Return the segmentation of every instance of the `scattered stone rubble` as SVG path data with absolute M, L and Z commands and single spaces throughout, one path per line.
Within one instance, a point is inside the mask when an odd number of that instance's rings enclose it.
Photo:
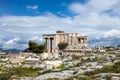
M 27 67 L 39 68 L 43 69 L 39 72 L 44 72 L 46 70 L 52 70 L 55 72 L 45 73 L 47 74 L 42 74 L 36 77 L 22 77 L 21 80 L 31 80 L 29 79 L 38 80 L 44 80 L 50 78 L 58 78 L 62 80 L 71 76 L 73 76 L 82 75 L 84 72 L 89 71 L 93 71 L 94 69 L 101 68 L 105 65 L 111 65 L 120 60 L 120 56 L 116 56 L 120 53 L 110 54 L 99 54 L 83 55 L 79 56 L 79 58 L 73 59 L 72 55 L 62 55 L 55 53 L 50 54 L 46 53 L 40 54 L 42 55 L 37 55 L 33 53 L 20 53 L 18 54 L 9 54 L 5 56 L 7 57 L 0 58 L 0 66 L 7 68 L 16 67 L 20 66 Z M 120 74 L 110 73 L 100 73 L 102 74 L 97 74 L 94 76 L 101 76 L 100 79 L 100 80 L 106 76 L 108 75 L 112 75 L 111 80 L 120 80 Z M 1 71 L 0 73 L 2 73 Z

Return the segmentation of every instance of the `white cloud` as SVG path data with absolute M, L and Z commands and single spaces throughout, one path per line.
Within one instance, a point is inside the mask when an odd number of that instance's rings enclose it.
M 112 14 L 117 15 L 119 15 L 120 17 L 120 2 L 118 3 L 117 4 L 113 6 L 111 10 Z
M 26 6 L 27 9 L 36 10 L 38 9 L 38 5 L 30 5 Z
M 73 3 L 67 8 L 74 13 L 81 14 L 81 13 L 85 13 L 87 11 L 87 7 L 83 5 L 82 5 L 79 3 Z
M 83 16 L 88 15 L 90 14 L 88 13 L 94 13 L 92 12 L 97 13 L 101 13 L 107 10 L 109 10 L 113 8 L 113 6 L 114 8 L 116 4 L 117 5 L 120 1 L 118 0 L 89 0 L 86 4 L 74 3 L 70 4 L 68 7 L 68 8 L 72 13 L 76 13 L 81 15 L 85 15 Z
M 0 28 L 5 32 L 14 33 L 21 33 L 30 34 L 28 33 L 33 34 L 37 34 L 46 33 L 50 33 L 57 30 L 61 27 L 61 28 L 68 24 L 69 24 L 71 20 L 72 19 L 68 17 L 66 18 L 61 18 L 54 15 L 47 15 L 43 16 L 38 16 L 34 17 L 26 16 L 8 16 L 0 17 L 0 23 L 7 23 L 7 25 L 4 25 L 0 24 Z M 50 30 L 47 32 L 45 31 Z M 60 26 L 63 25 L 64 25 L 64 26 Z
M 10 45 L 15 43 L 21 39 L 19 38 L 13 38 L 15 39 L 8 40 L 6 43 L 6 45 Z
M 74 24 L 72 24 L 72 26 L 75 26 L 75 24 L 78 25 L 82 26 L 86 29 L 87 28 L 91 31 L 87 33 L 90 34 L 90 32 L 94 31 L 94 32 L 93 36 L 96 32 L 96 36 L 97 34 L 99 35 L 103 34 L 102 33 L 107 31 L 111 29 L 115 29 L 120 30 L 120 19 L 119 17 L 120 15 L 113 16 L 109 14 L 114 13 L 112 12 L 108 12 L 107 14 L 107 10 L 112 10 L 110 9 L 116 8 L 113 10 L 117 9 L 118 11 L 120 8 L 118 9 L 118 6 L 117 8 L 115 7 L 117 4 L 117 7 L 119 3 L 120 6 L 120 1 L 118 0 L 102 0 L 104 1 L 98 0 L 89 0 L 88 2 L 84 4 L 78 3 L 73 3 L 68 6 L 68 9 L 73 13 L 77 14 L 78 15 L 73 17 L 75 18 L 72 20 Z M 120 12 L 116 11 L 117 14 Z
M 112 5 L 116 5 L 119 1 L 120 0 L 90 0 L 87 5 L 89 6 L 87 7 L 90 7 L 92 11 L 93 11 L 93 10 L 97 12 L 101 12 L 107 10 L 108 10 L 114 6 Z
M 18 38 L 14 38 L 7 41 L 5 43 L 3 47 L 4 48 L 8 49 L 6 48 L 10 49 L 9 48 L 11 49 L 12 48 L 17 48 L 18 45 L 17 44 L 18 40 L 19 42 L 20 40 L 19 36 Z
M 28 40 L 37 41 L 42 41 L 42 38 L 37 36 L 35 36 L 30 39 Z
M 100 33 L 104 31 L 103 30 L 107 31 L 105 30 L 115 29 L 113 28 L 120 30 L 120 18 L 118 17 L 112 17 L 105 14 L 100 15 L 97 13 L 90 13 L 89 16 L 85 17 L 81 17 L 80 15 L 77 15 L 72 18 L 70 17 L 66 17 L 62 18 L 54 15 L 53 14 L 49 15 L 39 16 L 32 17 L 28 16 L 6 16 L 0 17 L 0 28 L 1 32 L 0 32 L 1 34 L 0 35 L 6 35 L 3 33 L 11 33 L 17 35 L 19 34 L 20 35 L 23 37 L 24 36 L 30 36 L 28 37 L 37 36 L 42 34 L 51 33 L 55 33 L 55 31 L 60 29 L 63 30 L 67 31 L 68 32 L 77 32 L 83 34 L 89 35 L 91 36 L 95 34 L 102 34 Z M 1 23 L 6 23 L 6 25 L 4 25 Z
M 104 32 L 101 36 L 101 38 L 120 38 L 120 30 L 117 30 L 113 29 L 111 30 L 110 30 L 106 32 Z

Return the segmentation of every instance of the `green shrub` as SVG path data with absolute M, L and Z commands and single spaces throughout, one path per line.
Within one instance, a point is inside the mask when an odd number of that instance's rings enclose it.
M 41 73 L 42 74 L 44 74 L 53 72 L 53 70 L 49 69 L 50 70 L 46 70 Z
M 9 68 L 8 73 L 12 75 L 16 75 L 20 77 L 21 77 L 28 76 L 26 77 L 31 76 L 38 76 L 38 70 L 39 72 L 40 68 L 35 68 L 29 67 L 31 68 L 20 67 L 14 68 L 14 67 L 10 69 Z
M 82 78 L 78 78 L 78 80 L 95 80 L 89 77 L 80 77 Z
M 113 76 L 106 76 L 105 79 L 107 80 L 111 80 L 111 77 Z
M 72 59 L 79 59 L 81 57 L 77 55 L 72 55 Z
M 100 73 L 101 73 L 101 69 L 96 69 L 93 71 L 88 71 L 84 73 L 85 75 L 89 76 L 94 75 Z
M 114 72 L 119 73 L 120 73 L 120 61 L 118 62 L 116 62 L 113 66 L 113 68 Z
M 60 50 L 64 50 L 68 45 L 68 43 L 62 42 L 58 44 L 59 51 Z
M 46 79 L 49 80 L 60 80 L 57 78 L 48 78 L 50 79 Z
M 64 64 L 62 64 L 56 68 L 60 69 L 64 68 Z
M 63 80 L 74 80 L 74 78 L 75 77 L 71 76 L 65 79 Z
M 101 69 L 96 69 L 93 71 L 85 72 L 84 74 L 89 76 L 101 73 L 109 73 L 107 72 L 112 73 L 112 72 L 116 73 L 120 73 L 120 61 L 118 62 L 117 62 L 113 65 L 107 65 L 105 66 Z
M 120 54 L 117 54 L 116 57 L 120 58 Z
M 11 75 L 7 73 L 2 73 L 4 74 L 0 74 L 0 80 L 9 80 L 11 77 Z
M 78 75 L 74 77 L 76 80 L 94 80 L 94 78 L 86 76 L 84 76 Z

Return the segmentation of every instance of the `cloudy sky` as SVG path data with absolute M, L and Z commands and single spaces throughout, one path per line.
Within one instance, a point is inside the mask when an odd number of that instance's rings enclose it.
M 21 49 L 25 49 L 29 40 L 41 41 L 41 35 L 47 33 L 55 33 L 56 30 L 63 30 L 66 32 L 78 32 L 78 33 L 83 35 L 87 35 L 89 39 L 104 38 L 111 38 L 115 37 L 120 38 L 120 0 L 0 0 L 0 47 L 6 49 L 10 49 L 14 48 Z

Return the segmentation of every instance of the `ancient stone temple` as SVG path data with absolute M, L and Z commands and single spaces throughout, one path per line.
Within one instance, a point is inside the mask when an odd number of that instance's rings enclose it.
M 74 51 L 74 50 L 79 52 L 82 50 L 80 49 L 87 48 L 88 47 L 87 38 L 87 36 L 82 36 L 77 33 L 65 33 L 64 31 L 58 30 L 60 31 L 56 31 L 56 34 L 43 34 L 43 39 L 46 45 L 47 52 L 49 53 L 54 52 L 58 52 L 59 48 L 58 50 L 58 44 L 62 42 L 64 42 L 68 43 L 68 47 L 63 51 L 67 52 Z

